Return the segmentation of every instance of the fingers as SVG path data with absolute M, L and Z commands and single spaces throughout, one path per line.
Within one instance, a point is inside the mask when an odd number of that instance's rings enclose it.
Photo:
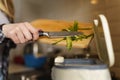
M 25 39 L 28 41 L 28 40 L 32 40 L 32 35 L 30 31 L 26 28 L 25 24 L 21 24 L 20 28 L 23 34 Z M 21 28 L 21 26 L 22 26 L 22 27 Z
M 32 25 L 27 22 L 24 23 L 26 27 L 31 33 L 33 37 L 33 40 L 37 40 L 39 36 L 38 30 L 33 27 Z
M 21 31 L 20 27 L 17 27 L 16 30 L 17 38 L 19 39 L 20 43 L 23 43 L 27 41 L 27 40 L 24 36 L 23 32 Z
M 14 42 L 18 44 L 19 43 L 23 43 L 27 41 L 24 36 L 24 35 L 19 27 L 14 28 L 13 30 L 9 31 L 8 36 L 7 34 L 8 38 L 9 38 L 13 40 Z
M 16 44 L 20 43 L 20 42 L 16 34 L 17 33 L 12 33 L 11 32 L 10 37 Z
M 27 41 L 33 40 L 37 40 L 39 36 L 38 31 L 38 30 L 31 26 L 29 23 L 25 22 L 26 23 L 21 23 L 17 26 L 19 27 L 16 27 L 17 34 L 18 40 L 19 38 L 20 43 L 25 43 Z
M 38 31 L 37 29 L 36 29 L 31 25 L 27 22 L 23 23 L 19 23 L 13 24 L 8 24 L 3 27 L 3 31 L 6 37 L 11 39 L 16 43 L 24 43 L 30 40 L 37 40 L 39 36 Z

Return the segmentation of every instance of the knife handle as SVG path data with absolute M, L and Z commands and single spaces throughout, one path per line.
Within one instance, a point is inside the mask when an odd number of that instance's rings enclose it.
M 43 35 L 44 31 L 40 30 L 39 33 L 39 37 L 44 36 L 44 33 Z

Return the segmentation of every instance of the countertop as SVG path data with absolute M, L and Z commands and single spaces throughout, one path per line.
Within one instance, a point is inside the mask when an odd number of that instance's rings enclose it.
M 44 67 L 39 69 L 29 68 L 23 65 L 17 64 L 15 64 L 11 62 L 9 68 L 9 80 L 21 80 L 21 79 L 23 75 L 26 79 L 25 80 L 28 78 L 31 80 L 51 80 L 51 77 L 50 70 L 49 70 L 45 68 Z M 35 79 L 32 79 L 33 78 Z
M 9 74 L 17 73 L 25 71 L 30 71 L 35 70 L 33 68 L 29 68 L 23 65 L 12 63 L 14 62 L 10 62 L 9 67 Z

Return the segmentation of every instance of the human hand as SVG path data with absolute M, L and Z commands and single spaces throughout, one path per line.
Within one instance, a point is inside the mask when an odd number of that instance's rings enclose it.
M 24 43 L 31 40 L 37 40 L 39 38 L 39 34 L 37 29 L 33 27 L 30 23 L 26 22 L 22 23 L 18 23 L 8 24 L 4 25 L 2 29 L 3 33 L 5 36 L 6 37 L 11 39 L 15 42 L 14 43 L 18 44 L 19 43 Z

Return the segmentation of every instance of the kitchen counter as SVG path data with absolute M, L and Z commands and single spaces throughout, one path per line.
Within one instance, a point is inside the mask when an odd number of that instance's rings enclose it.
M 21 77 L 24 76 L 25 78 L 29 78 L 30 80 L 34 80 L 32 79 L 37 80 L 43 80 L 41 79 L 46 80 L 51 80 L 51 77 L 50 70 L 49 70 L 45 68 L 36 69 L 32 68 L 29 68 L 23 65 L 16 64 L 12 63 L 10 63 L 9 70 L 9 79 L 12 80 L 21 80 Z
M 30 71 L 35 70 L 33 68 L 29 68 L 23 65 L 17 64 L 10 62 L 9 67 L 9 74 L 17 73 L 25 71 Z

